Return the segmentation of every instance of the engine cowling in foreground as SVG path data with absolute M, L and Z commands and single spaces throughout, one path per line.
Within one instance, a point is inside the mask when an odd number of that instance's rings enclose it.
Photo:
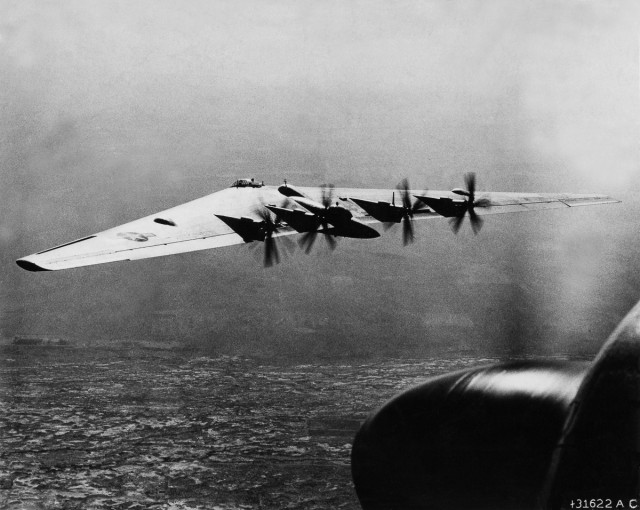
M 397 396 L 368 418 L 357 434 L 352 448 L 352 473 L 357 494 L 364 510 L 473 509 L 509 510 L 571 508 L 579 500 L 607 504 L 620 508 L 640 507 L 638 472 L 640 468 L 639 368 L 640 364 L 640 308 L 638 304 L 616 330 L 592 363 L 531 361 L 476 368 L 434 378 Z

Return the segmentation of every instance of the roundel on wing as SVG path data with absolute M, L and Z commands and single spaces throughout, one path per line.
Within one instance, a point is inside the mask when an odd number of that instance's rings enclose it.
M 149 237 L 148 234 L 144 234 L 133 232 L 122 232 L 117 234 L 118 237 L 133 241 L 143 242 L 148 241 Z

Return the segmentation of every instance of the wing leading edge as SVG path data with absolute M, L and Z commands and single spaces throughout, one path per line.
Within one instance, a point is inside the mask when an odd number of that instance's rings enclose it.
M 261 220 L 261 211 L 268 209 L 277 214 L 279 209 L 300 210 L 300 206 L 291 199 L 290 191 L 295 189 L 295 196 L 303 196 L 319 202 L 323 199 L 319 188 L 260 186 L 262 187 L 229 188 L 161 212 L 21 258 L 16 261 L 21 268 L 32 271 L 51 271 L 118 261 L 149 258 L 234 245 L 256 240 L 233 228 L 237 222 L 228 218 Z M 477 192 L 492 205 L 477 212 L 481 215 L 614 203 L 619 202 L 605 195 L 587 194 L 535 194 L 531 193 Z M 335 188 L 336 202 L 350 211 L 354 219 L 364 224 L 379 223 L 389 218 L 372 216 L 371 212 L 385 208 L 384 203 L 390 202 L 395 191 L 390 189 Z M 453 192 L 408 190 L 413 196 L 418 197 L 428 206 L 412 214 L 412 220 L 417 220 L 447 216 L 446 210 L 432 205 L 443 203 L 456 205 L 460 203 L 460 197 Z M 300 225 L 287 224 L 287 217 L 281 217 L 284 224 L 273 236 L 277 237 L 296 234 L 301 231 Z M 373 207 L 366 204 L 381 204 Z M 336 229 L 329 230 L 335 234 Z

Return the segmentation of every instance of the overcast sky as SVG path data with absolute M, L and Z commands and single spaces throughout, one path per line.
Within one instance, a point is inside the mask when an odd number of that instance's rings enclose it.
M 634 191 L 638 191 L 639 29 L 636 2 L 554 1 L 180 1 L 0 1 L 0 168 L 1 334 L 53 332 L 70 337 L 154 335 L 162 313 L 176 310 L 190 317 L 173 337 L 223 337 L 234 349 L 267 323 L 295 343 L 304 328 L 320 335 L 348 335 L 363 353 L 371 336 L 412 335 L 410 351 L 427 336 L 446 343 L 463 330 L 468 338 L 548 335 L 551 351 L 574 348 L 583 334 L 589 351 L 640 295 L 633 278 L 638 268 L 632 254 L 637 233 Z M 29 274 L 16 267 L 15 258 L 187 201 L 229 185 L 238 176 L 251 176 L 275 184 L 285 179 L 305 186 L 331 182 L 341 186 L 392 187 L 406 176 L 416 188 L 445 189 L 460 185 L 464 171 L 478 172 L 480 188 L 498 191 L 605 192 L 626 200 L 621 206 L 492 218 L 480 237 L 451 235 L 445 222 L 416 227 L 420 240 L 405 251 L 398 245 L 399 231 L 373 242 L 343 241 L 336 254 L 295 258 L 267 272 L 245 247 L 52 274 Z M 515 315 L 503 310 L 515 299 L 522 303 Z

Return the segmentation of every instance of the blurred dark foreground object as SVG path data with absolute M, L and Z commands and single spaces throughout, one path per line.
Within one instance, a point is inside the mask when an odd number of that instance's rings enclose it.
M 593 362 L 544 362 L 536 361 L 501 364 L 467 370 L 434 378 L 397 396 L 368 418 L 357 433 L 352 450 L 352 475 L 363 510 L 504 510 L 600 508 L 640 508 L 639 486 L 640 468 L 640 390 L 638 374 L 640 367 L 640 307 L 638 303 L 612 334 Z

